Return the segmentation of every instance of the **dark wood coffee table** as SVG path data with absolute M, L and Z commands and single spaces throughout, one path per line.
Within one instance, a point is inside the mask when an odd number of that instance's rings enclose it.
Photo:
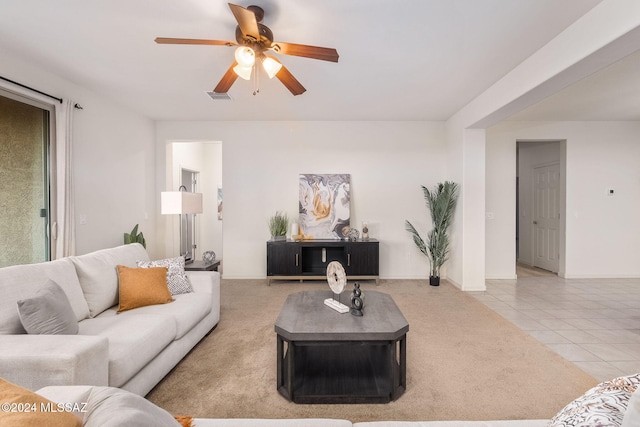
M 409 324 L 391 297 L 385 293 L 373 291 L 365 291 L 364 317 L 356 317 L 349 313 L 341 314 L 325 305 L 324 299 L 332 297 L 331 291 L 305 291 L 289 295 L 275 323 L 275 331 L 277 335 L 277 389 L 285 398 L 296 403 L 388 403 L 402 395 L 406 387 L 406 335 L 409 329 Z M 346 291 L 342 296 L 345 303 L 349 295 Z

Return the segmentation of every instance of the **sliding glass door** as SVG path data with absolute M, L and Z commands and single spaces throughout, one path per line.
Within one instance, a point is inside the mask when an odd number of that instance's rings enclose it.
M 25 99 L 13 94 L 0 91 L 0 267 L 11 265 L 42 262 L 50 259 L 49 220 L 50 199 L 49 194 L 49 160 L 50 120 L 53 115 L 50 107 Z

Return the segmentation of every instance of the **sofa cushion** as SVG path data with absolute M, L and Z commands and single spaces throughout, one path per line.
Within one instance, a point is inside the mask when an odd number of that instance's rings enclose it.
M 167 267 L 139 268 L 134 268 L 118 265 L 117 267 L 119 288 L 119 301 L 118 312 L 121 312 L 132 309 L 157 304 L 164 304 L 172 301 L 172 297 L 167 285 Z
M 181 256 L 174 258 L 151 261 L 138 261 L 137 266 L 142 268 L 157 267 L 165 267 L 168 269 L 167 276 L 167 281 L 169 289 L 172 295 L 175 295 L 193 292 L 193 288 L 185 271 L 185 258 Z
M 78 278 L 88 305 L 90 316 L 94 317 L 108 308 L 118 304 L 118 283 L 116 265 L 123 265 L 129 267 L 135 267 L 138 260 L 148 261 L 149 257 L 143 246 L 137 243 L 104 249 L 80 256 L 70 257 L 76 268 Z
M 89 396 L 87 403 L 87 410 L 84 421 L 84 427 L 115 427 L 128 426 L 151 427 L 181 427 L 171 414 L 142 397 L 127 391 L 111 387 L 94 387 Z
M 109 385 L 116 387 L 122 386 L 163 350 L 168 345 L 173 341 L 176 335 L 175 321 L 169 316 L 145 314 L 138 314 L 128 316 L 120 315 L 85 319 L 79 323 L 79 335 L 93 335 L 107 337 L 109 344 Z
M 194 327 L 206 316 L 211 312 L 212 306 L 212 301 L 209 294 L 197 292 L 177 295 L 174 296 L 174 301 L 169 304 L 159 305 L 154 305 L 138 308 L 135 310 L 117 313 L 117 309 L 113 307 L 100 314 L 98 318 L 113 316 L 135 316 L 141 314 L 152 314 L 168 316 L 174 320 L 176 328 L 176 335 L 175 339 L 180 339 Z
M 640 388 L 637 388 L 632 394 L 628 403 L 627 408 L 624 414 L 622 422 L 622 427 L 640 427 Z
M 31 297 L 39 289 L 45 286 L 50 279 L 56 282 L 64 291 L 73 309 L 77 321 L 81 320 L 89 316 L 89 309 L 85 300 L 73 263 L 67 258 L 43 263 L 26 265 L 11 266 L 0 269 L 0 312 L 0 334 L 22 334 L 26 332 L 21 324 L 16 306 L 18 300 Z
M 54 427 L 78 427 L 82 425 L 81 420 L 70 412 L 66 411 L 64 407 L 58 413 L 58 406 L 53 402 L 25 388 L 16 385 L 0 378 L 0 403 L 2 403 L 2 408 L 0 411 L 0 425 L 4 426 L 19 427 L 45 426 Z
M 70 303 L 66 295 L 60 286 L 53 281 L 49 279 L 45 286 L 36 291 L 35 295 L 29 298 L 23 299 L 17 302 L 18 310 L 21 322 L 25 330 L 30 334 L 55 334 L 70 335 L 77 334 L 78 330 L 78 322 L 76 319 Z
M 569 426 L 576 427 L 605 426 L 620 426 L 632 394 L 640 384 L 640 373 L 635 375 L 620 377 L 601 383 L 590 389 L 581 396 L 568 404 L 557 414 L 553 417 L 549 425 L 551 427 L 560 427 Z

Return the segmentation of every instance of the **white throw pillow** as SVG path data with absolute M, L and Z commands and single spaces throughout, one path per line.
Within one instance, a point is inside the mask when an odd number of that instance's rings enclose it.
M 632 394 L 628 404 L 627 409 L 624 415 L 622 423 L 622 427 L 640 427 L 640 389 L 636 389 L 636 391 Z
M 73 335 L 77 334 L 79 327 L 74 312 L 68 299 L 63 289 L 54 281 L 49 279 L 45 285 L 37 291 L 32 297 L 19 300 L 17 302 L 18 311 L 21 323 L 28 334 L 50 334 Z
M 83 427 L 120 427 L 125 426 L 148 427 L 182 427 L 171 414 L 142 397 L 127 391 L 111 387 L 94 387 L 87 401 Z
M 603 382 L 590 389 L 581 396 L 568 404 L 550 420 L 549 427 L 590 427 L 597 426 L 616 427 L 621 426 L 631 396 L 640 384 L 640 373 L 630 376 L 618 377 L 609 381 Z
M 193 292 L 193 288 L 185 271 L 185 258 L 181 256 L 174 258 L 151 261 L 137 261 L 137 266 L 141 268 L 160 267 L 165 267 L 168 269 L 167 274 L 167 279 L 168 287 L 172 295 L 176 295 Z

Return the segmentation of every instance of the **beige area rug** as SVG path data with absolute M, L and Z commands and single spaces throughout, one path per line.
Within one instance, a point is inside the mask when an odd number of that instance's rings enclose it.
M 288 402 L 276 391 L 276 339 L 274 323 L 288 294 L 302 290 L 328 289 L 326 282 L 274 282 L 269 288 L 264 280 L 223 280 L 221 287 L 221 319 L 219 325 L 147 396 L 149 400 L 173 413 L 205 418 L 290 418 L 311 417 L 348 419 L 354 422 L 380 420 L 452 420 L 549 419 L 566 404 L 597 383 L 593 378 L 496 314 L 474 298 L 445 282 L 439 287 L 430 287 L 426 281 L 410 280 L 382 280 L 380 286 L 364 281 L 361 288 L 389 293 L 409 322 L 410 330 L 407 336 L 407 391 L 397 400 L 387 404 L 331 405 L 301 405 Z

